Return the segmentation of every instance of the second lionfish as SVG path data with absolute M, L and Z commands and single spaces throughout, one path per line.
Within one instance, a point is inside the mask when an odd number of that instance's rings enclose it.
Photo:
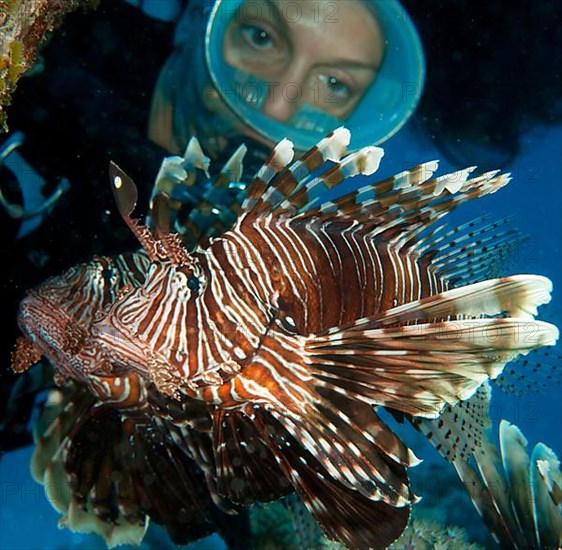
M 61 421 L 60 439 L 37 469 L 69 480 L 71 493 L 59 507 L 78 507 L 105 524 L 143 523 L 147 514 L 176 533 L 193 527 L 194 537 L 209 532 L 212 519 L 201 515 L 213 505 L 224 512 L 255 502 L 271 501 L 296 490 L 328 536 L 353 548 L 384 547 L 398 537 L 407 524 L 410 506 L 418 500 L 409 488 L 406 469 L 419 461 L 377 414 L 378 407 L 413 418 L 436 418 L 445 406 L 469 399 L 486 380 L 498 377 L 507 363 L 530 350 L 555 343 L 559 333 L 554 326 L 534 319 L 537 307 L 550 301 L 551 282 L 533 274 L 490 279 L 503 238 L 494 239 L 494 227 L 476 221 L 451 231 L 436 223 L 460 203 L 498 191 L 510 178 L 495 172 L 471 177 L 473 168 L 434 178 L 437 162 L 428 162 L 383 181 L 373 182 L 383 151 L 373 146 L 345 156 L 350 133 L 341 127 L 295 162 L 290 141 L 280 142 L 248 188 L 239 216 L 232 229 L 189 252 L 169 230 L 170 198 L 162 191 L 154 195 L 151 212 L 153 232 L 131 216 L 138 197 L 134 183 L 114 164 L 110 175 L 120 213 L 145 251 L 115 258 L 97 258 L 31 290 L 21 305 L 19 321 L 24 336 L 18 342 L 12 367 L 20 372 L 44 356 L 54 364 L 57 380 L 90 395 L 89 405 L 74 410 L 77 426 Z M 97 433 L 93 444 L 84 433 Z

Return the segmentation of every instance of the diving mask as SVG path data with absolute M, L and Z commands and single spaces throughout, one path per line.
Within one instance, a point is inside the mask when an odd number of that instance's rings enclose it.
M 350 114 L 344 118 L 338 118 L 320 108 L 317 104 L 305 103 L 285 122 L 278 121 L 263 113 L 264 103 L 272 98 L 275 93 L 290 93 L 275 88 L 275 82 L 267 82 L 257 76 L 228 64 L 225 59 L 224 49 L 225 35 L 229 26 L 243 9 L 247 9 L 250 2 L 242 0 L 218 0 L 213 6 L 206 29 L 205 42 L 206 63 L 214 86 L 226 104 L 243 123 L 270 142 L 276 142 L 286 137 L 293 141 L 297 150 L 303 151 L 311 147 L 328 132 L 343 124 L 352 130 L 351 150 L 368 145 L 381 143 L 393 135 L 406 121 L 414 111 L 422 92 L 425 68 L 422 46 L 414 25 L 398 1 L 394 0 L 365 0 L 381 28 L 385 41 L 384 58 L 376 76 Z M 266 4 L 251 2 L 252 10 L 267 9 Z

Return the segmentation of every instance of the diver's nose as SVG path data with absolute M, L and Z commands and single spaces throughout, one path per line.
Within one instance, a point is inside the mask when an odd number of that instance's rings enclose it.
M 299 98 L 297 94 L 300 90 L 292 82 L 290 87 L 285 87 L 274 83 L 269 86 L 268 96 L 263 105 L 263 113 L 270 118 L 280 122 L 285 123 L 289 121 L 297 111 L 299 104 Z
M 304 85 L 306 77 L 306 67 L 299 67 L 298 62 L 287 68 L 278 80 L 269 83 L 268 93 L 263 104 L 262 110 L 265 115 L 280 122 L 286 123 L 292 118 L 299 109 L 302 101 L 305 94 Z

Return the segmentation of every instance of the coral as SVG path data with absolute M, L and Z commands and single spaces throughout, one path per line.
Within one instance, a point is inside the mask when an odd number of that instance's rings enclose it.
M 444 527 L 438 523 L 433 521 L 422 519 L 412 518 L 400 538 L 390 545 L 389 550 L 457 550 L 462 548 L 464 550 L 482 550 L 482 546 L 470 542 L 467 534 L 462 528 L 455 526 Z M 319 550 L 345 550 L 344 546 L 336 542 L 330 541 L 323 536 L 318 546 Z
M 478 550 L 483 547 L 469 542 L 466 532 L 459 527 L 453 526 L 445 527 L 435 522 L 413 518 L 410 522 L 408 526 L 400 538 L 389 547 L 392 550 L 406 550 L 410 549 L 421 550 L 456 550 L 461 548 L 464 550 Z
M 251 511 L 251 526 L 252 530 L 254 547 L 258 550 L 298 550 L 298 545 L 295 541 L 295 533 L 292 516 L 289 510 L 285 507 L 281 501 L 268 504 L 254 506 Z
M 99 0 L 0 0 L 0 131 L 7 131 L 6 115 L 4 108 L 10 104 L 11 96 L 15 89 L 19 78 L 34 65 L 39 47 L 49 35 L 60 23 L 64 15 L 80 6 L 89 7 L 97 7 Z

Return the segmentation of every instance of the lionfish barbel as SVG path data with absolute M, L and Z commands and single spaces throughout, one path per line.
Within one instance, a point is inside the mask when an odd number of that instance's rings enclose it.
M 138 193 L 132 180 L 114 164 L 109 170 L 119 212 L 143 246 L 143 251 L 114 258 L 97 258 L 31 290 L 20 306 L 19 321 L 22 333 L 13 356 L 13 369 L 21 372 L 44 356 L 55 366 L 57 380 L 88 396 L 90 407 L 75 407 L 76 423 L 60 441 L 58 477 L 70 477 L 71 495 L 58 505 L 65 510 L 75 502 L 102 522 L 143 524 L 146 513 L 173 532 L 195 523 L 198 536 L 211 530 L 211 519 L 199 518 L 205 505 L 231 514 L 237 506 L 276 499 L 295 490 L 329 537 L 353 548 L 385 547 L 401 535 L 416 497 L 409 488 L 406 469 L 419 461 L 377 414 L 378 407 L 414 418 L 437 418 L 444 407 L 470 398 L 486 380 L 498 377 L 507 363 L 537 347 L 553 345 L 559 336 L 555 326 L 535 319 L 537 307 L 550 301 L 551 281 L 533 274 L 494 278 L 497 259 L 509 239 L 481 219 L 452 230 L 436 223 L 462 202 L 496 192 L 509 181 L 508 175 L 493 172 L 471 177 L 472 168 L 434 178 L 438 162 L 429 162 L 382 181 L 373 181 L 384 151 L 371 146 L 345 156 L 350 134 L 340 127 L 295 162 L 292 142 L 281 140 L 249 186 L 234 227 L 189 252 L 170 228 L 169 196 L 156 192 L 151 205 L 152 231 L 132 216 Z M 87 426 L 108 439 L 95 467 L 85 467 L 87 439 L 82 435 Z M 155 489 L 144 483 L 147 471 L 158 477 Z M 182 520 L 167 518 L 173 508 L 185 511 Z M 139 453 L 160 458 L 139 463 Z M 147 502 L 152 498 L 159 502 L 147 512 Z M 118 482 L 108 474 L 118 469 Z M 51 471 L 41 462 L 35 469 Z

